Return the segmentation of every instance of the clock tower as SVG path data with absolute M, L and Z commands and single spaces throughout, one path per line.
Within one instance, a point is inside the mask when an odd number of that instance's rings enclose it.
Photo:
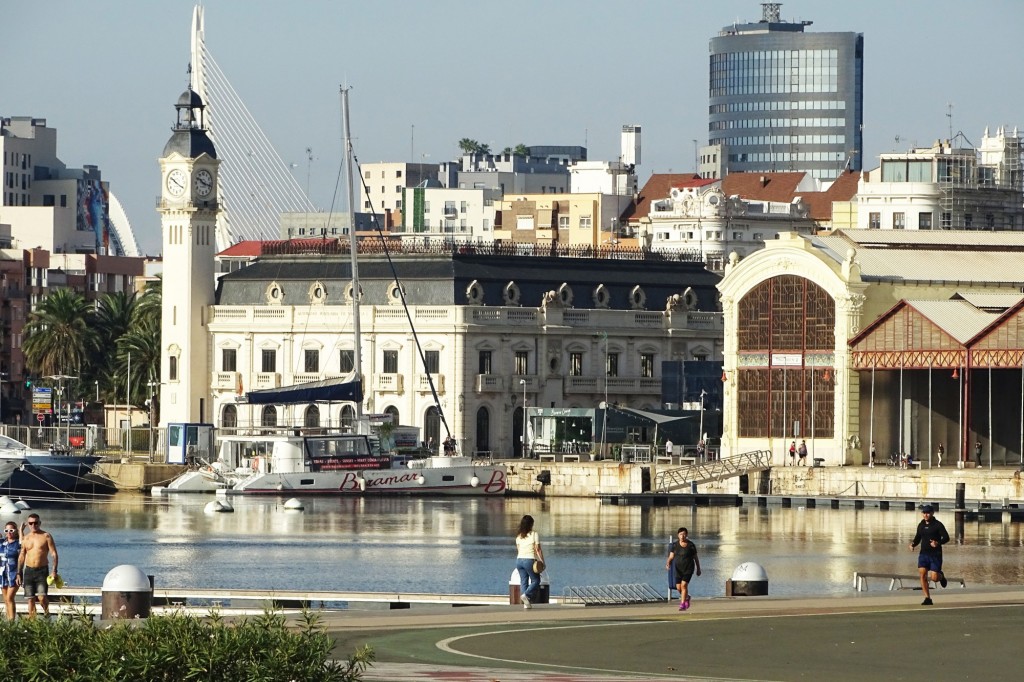
M 205 127 L 203 100 L 190 88 L 183 93 L 176 104 L 177 120 L 159 161 L 161 172 L 161 191 L 158 210 L 161 217 L 163 257 L 160 411 L 162 428 L 169 423 L 190 422 L 212 423 L 210 391 L 211 371 L 207 363 L 210 356 L 208 326 L 211 307 L 214 303 L 214 258 L 216 251 L 216 225 L 219 208 L 217 198 L 219 161 Z

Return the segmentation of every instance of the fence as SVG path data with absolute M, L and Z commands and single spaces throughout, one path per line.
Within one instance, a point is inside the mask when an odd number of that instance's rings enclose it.
M 95 425 L 78 426 L 74 425 L 39 427 L 3 425 L 0 432 L 34 449 L 44 450 L 53 449 L 66 449 L 74 453 L 90 452 L 111 459 L 121 459 L 128 458 L 134 461 L 165 462 L 164 444 L 166 440 L 164 429 L 144 427 L 126 428 L 114 427 L 108 428 Z

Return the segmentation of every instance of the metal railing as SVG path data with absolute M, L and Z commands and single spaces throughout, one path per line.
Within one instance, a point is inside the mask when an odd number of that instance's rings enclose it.
M 563 603 L 570 604 L 599 605 L 616 605 L 661 602 L 665 602 L 665 597 L 648 584 L 639 583 L 637 584 L 624 584 L 601 586 L 566 587 L 563 592 Z
M 668 492 L 688 487 L 695 483 L 699 484 L 726 479 L 751 472 L 767 470 L 771 465 L 771 452 L 767 450 L 757 450 L 718 460 L 659 470 L 655 477 L 654 490 L 658 492 Z

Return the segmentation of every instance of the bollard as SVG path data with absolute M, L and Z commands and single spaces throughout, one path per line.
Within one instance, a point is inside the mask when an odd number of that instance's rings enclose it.
M 520 605 L 521 587 L 518 569 L 513 569 L 509 582 L 509 601 L 510 605 Z
M 956 482 L 955 499 L 955 509 L 961 510 L 965 509 L 965 482 Z
M 521 587 L 518 569 L 513 569 L 509 582 L 509 605 L 520 605 Z M 546 574 L 542 573 L 539 584 L 537 597 L 531 602 L 534 604 L 546 604 L 550 603 L 550 584 Z
M 731 580 L 726 580 L 726 596 L 763 596 L 768 594 L 768 577 L 764 568 L 755 562 L 745 562 L 735 569 Z
M 153 591 L 153 584 L 151 578 L 138 568 L 130 565 L 120 565 L 110 570 L 105 576 L 101 590 L 101 620 L 148 618 L 151 610 Z

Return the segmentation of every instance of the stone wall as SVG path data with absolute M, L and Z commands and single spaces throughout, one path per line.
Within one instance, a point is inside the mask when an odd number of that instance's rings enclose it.
M 640 493 L 644 491 L 643 484 L 645 470 L 653 476 L 654 467 L 610 461 L 575 463 L 538 462 L 534 460 L 514 460 L 507 463 L 509 489 L 512 493 L 541 492 L 548 496 L 588 497 L 602 492 L 611 493 Z M 544 471 L 550 472 L 551 484 L 541 485 L 536 479 Z

